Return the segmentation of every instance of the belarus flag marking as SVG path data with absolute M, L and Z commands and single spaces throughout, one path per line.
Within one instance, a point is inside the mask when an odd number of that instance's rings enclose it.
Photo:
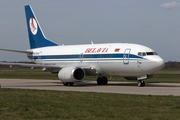
M 117 48 L 113 51 L 115 52 L 119 52 L 120 50 L 120 48 Z

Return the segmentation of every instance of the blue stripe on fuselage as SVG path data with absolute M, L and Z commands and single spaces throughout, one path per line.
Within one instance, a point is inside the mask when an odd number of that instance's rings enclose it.
M 124 54 L 120 53 L 122 54 L 117 54 L 117 53 L 115 54 L 76 54 L 60 55 L 48 55 L 32 56 L 28 56 L 29 58 L 34 59 L 81 59 L 79 58 L 86 59 L 90 59 L 88 58 L 93 59 L 98 59 L 96 58 L 101 59 L 101 58 L 108 59 L 112 58 L 115 59 L 122 59 L 124 58 Z M 128 58 L 128 56 L 125 58 L 134 59 L 141 59 L 143 58 L 137 55 L 131 54 L 130 53 Z

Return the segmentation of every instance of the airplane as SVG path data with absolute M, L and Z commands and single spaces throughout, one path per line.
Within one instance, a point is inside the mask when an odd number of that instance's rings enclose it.
M 164 67 L 164 60 L 152 49 L 143 45 L 128 43 L 112 43 L 94 44 L 92 41 L 91 44 L 73 45 L 60 45 L 46 38 L 34 13 L 30 5 L 24 6 L 25 10 L 26 20 L 30 45 L 30 49 L 24 51 L 20 50 L 4 49 L 1 48 L 0 50 L 6 51 L 15 52 L 26 54 L 29 59 L 36 64 L 14 63 L 5 63 L 1 62 L 0 64 L 7 65 L 17 65 L 29 67 L 42 67 L 46 71 L 57 74 L 59 79 L 61 80 L 64 86 L 73 86 L 77 82 L 82 82 L 86 76 L 97 76 L 97 85 L 104 85 L 108 84 L 108 80 L 107 76 L 121 76 L 128 80 L 137 80 L 138 86 L 145 86 L 144 80 L 152 77 L 154 73 L 160 70 Z

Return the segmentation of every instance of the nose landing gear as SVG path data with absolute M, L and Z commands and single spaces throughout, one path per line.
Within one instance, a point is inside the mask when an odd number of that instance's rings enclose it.
M 145 86 L 145 82 L 142 80 L 138 80 L 138 86 L 140 87 L 144 87 Z

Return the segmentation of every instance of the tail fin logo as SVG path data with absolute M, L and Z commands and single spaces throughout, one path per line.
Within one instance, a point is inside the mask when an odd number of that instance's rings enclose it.
M 33 35 L 36 35 L 38 29 L 36 20 L 34 18 L 30 18 L 29 23 L 30 29 Z

